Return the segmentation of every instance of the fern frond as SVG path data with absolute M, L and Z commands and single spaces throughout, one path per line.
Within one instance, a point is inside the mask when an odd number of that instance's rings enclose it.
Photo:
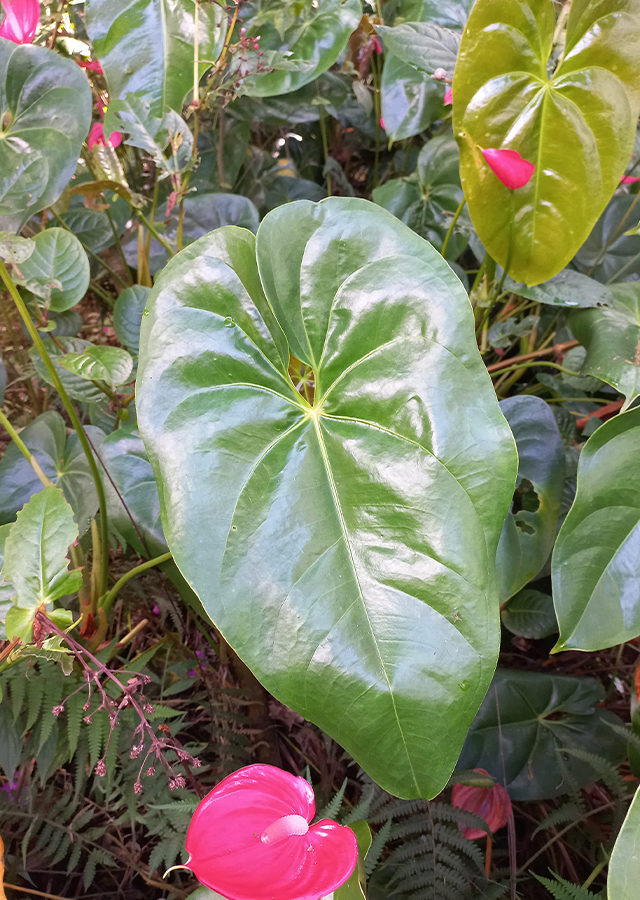
M 326 818 L 336 820 L 341 807 L 348 780 L 349 779 L 345 778 L 340 788 L 337 792 L 322 810 L 316 814 L 316 819 L 319 820 Z
M 556 900 L 599 900 L 601 894 L 596 895 L 587 889 L 567 881 L 552 871 L 553 879 L 548 878 L 532 873 L 537 880 L 545 886 Z
M 371 784 L 364 789 L 359 803 L 351 810 L 340 819 L 341 825 L 349 825 L 356 821 L 363 820 L 369 821 L 370 817 L 370 811 L 373 800 L 379 790 L 375 784 Z
M 24 731 L 28 731 L 36 721 L 40 713 L 45 686 L 44 679 L 35 674 L 29 680 L 26 705 L 27 713 L 27 718 Z
M 420 812 L 424 813 L 427 809 L 427 801 L 421 799 L 403 800 L 387 795 L 383 795 L 382 802 L 376 802 L 369 818 L 369 822 L 373 824 L 380 824 L 384 822 L 389 818 L 398 819 L 404 816 L 413 815 Z
M 617 768 L 604 758 L 598 755 L 590 753 L 580 748 L 564 748 L 564 752 L 589 764 L 597 775 L 605 784 L 612 794 L 618 799 L 622 799 L 628 796 L 627 784 L 620 774 Z
M 371 844 L 364 861 L 365 875 L 370 876 L 378 862 L 389 837 L 391 830 L 392 821 L 390 817 L 373 837 Z
M 534 837 L 543 830 L 546 830 L 555 826 L 582 819 L 583 815 L 575 804 L 571 800 L 556 809 L 540 822 L 531 837 Z

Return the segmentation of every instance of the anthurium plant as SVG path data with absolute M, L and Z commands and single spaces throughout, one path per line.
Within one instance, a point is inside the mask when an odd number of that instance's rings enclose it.
M 7 804 L 7 862 L 15 882 L 49 843 L 51 866 L 86 867 L 73 896 L 97 883 L 140 826 L 152 849 L 125 862 L 148 887 L 168 868 L 177 896 L 219 897 L 231 900 L 483 897 L 595 897 L 609 875 L 609 900 L 632 900 L 638 879 L 639 800 L 629 801 L 640 773 L 638 645 L 640 634 L 640 131 L 640 0 L 230 0 L 85 0 L 3 0 L 0 30 L 0 427 L 0 767 L 0 833 Z M 200 728 L 205 706 L 215 723 L 214 691 L 239 691 L 249 713 L 218 740 Z M 304 726 L 331 765 L 330 775 L 295 731 Z M 594 815 L 599 837 L 563 841 Z

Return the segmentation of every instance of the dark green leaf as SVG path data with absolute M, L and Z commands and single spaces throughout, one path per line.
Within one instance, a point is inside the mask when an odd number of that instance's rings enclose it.
M 447 781 L 471 715 L 485 692 L 497 651 L 493 563 L 499 532 L 513 489 L 516 454 L 477 349 L 467 294 L 438 253 L 386 212 L 367 201 L 331 198 L 320 203 L 294 202 L 269 213 L 259 228 L 254 257 L 251 234 L 232 228 L 219 230 L 195 243 L 168 264 L 149 299 L 150 315 L 143 319 L 138 394 L 139 424 L 158 480 L 166 537 L 177 564 L 226 638 L 271 692 L 334 736 L 382 786 L 401 796 L 433 796 Z M 294 355 L 315 372 L 315 405 L 309 406 L 287 378 L 280 323 Z
M 503 267 L 507 262 L 513 216 L 516 220 L 510 271 L 515 280 L 531 285 L 546 281 L 564 268 L 588 236 L 625 172 L 634 143 L 640 99 L 640 0 L 614 0 L 572 3 L 568 19 L 565 50 L 558 66 L 551 58 L 556 24 L 553 4 L 536 0 L 479 0 L 473 7 L 462 39 L 453 86 L 454 131 L 461 149 L 461 174 L 469 211 L 479 237 L 491 256 Z M 488 168 L 480 150 L 486 148 L 509 148 L 537 166 L 528 185 L 512 192 Z
M 453 77 L 460 40 L 460 33 L 432 22 L 407 22 L 393 27 L 377 26 L 377 30 L 383 40 L 385 49 L 402 61 L 426 73 L 432 74 L 438 69 L 444 69 L 449 78 Z
M 90 126 L 92 99 L 88 81 L 84 72 L 71 60 L 39 46 L 16 44 L 0 39 L 0 122 L 4 123 L 0 145 L 0 229 L 19 231 L 31 216 L 54 203 L 62 193 L 75 170 L 82 145 Z
M 52 288 L 48 305 L 50 309 L 61 312 L 67 310 L 78 303 L 84 296 L 89 285 L 90 275 L 88 258 L 78 239 L 71 233 L 61 228 L 49 228 L 36 235 L 33 239 L 35 250 L 20 266 L 20 272 L 26 282 L 32 279 L 42 279 L 60 282 L 61 288 Z
M 640 283 L 630 282 L 611 286 L 612 303 L 610 308 L 591 309 L 577 312 L 570 317 L 571 328 L 575 336 L 585 347 L 587 351 L 582 370 L 585 375 L 592 375 L 613 386 L 626 397 L 627 405 L 640 394 Z
M 40 605 L 50 603 L 67 593 L 79 590 L 82 582 L 80 571 L 67 571 L 68 561 L 66 557 L 69 545 L 78 537 L 78 529 L 70 506 L 65 500 L 59 487 L 51 486 L 34 495 L 20 512 L 6 539 L 4 567 L 5 576 L 16 588 L 15 605 L 22 609 L 36 610 Z
M 604 691 L 599 681 L 586 677 L 575 678 L 523 671 L 498 669 L 492 685 L 480 710 L 473 723 L 458 764 L 465 768 L 484 768 L 497 781 L 504 783 L 513 800 L 529 802 L 559 796 L 568 791 L 564 768 L 581 787 L 598 779 L 590 764 L 563 750 L 579 749 L 605 758 L 617 765 L 625 755 L 625 742 L 614 733 L 609 723 L 620 724 L 621 720 L 612 713 L 596 706 L 604 700 Z
M 139 350 L 139 338 L 142 319 L 150 288 L 138 285 L 123 290 L 119 296 L 114 307 L 114 328 L 119 341 L 129 349 L 131 353 L 137 354 Z
M 195 29 L 194 0 L 132 0 L 125 11 L 120 0 L 91 0 L 86 6 L 85 19 L 88 34 L 105 73 L 111 98 L 119 100 L 132 93 L 149 102 L 152 114 L 159 116 L 170 110 L 180 111 L 186 96 L 193 84 L 193 69 Z M 219 3 L 199 3 L 198 41 L 201 76 L 220 53 L 226 36 L 226 10 Z
M 419 134 L 437 120 L 445 115 L 445 108 L 443 104 L 444 87 L 388 52 L 385 57 L 381 86 L 382 117 L 386 133 L 391 140 L 398 141 Z
M 253 97 L 268 97 L 289 93 L 312 81 L 332 66 L 346 46 L 349 36 L 357 27 L 362 16 L 362 6 L 360 0 L 325 0 L 321 3 L 313 3 L 307 0 L 299 4 L 284 32 L 280 31 L 270 12 L 269 6 L 281 7 L 281 3 L 264 4 L 256 21 L 248 23 L 248 37 L 260 37 L 260 49 L 264 56 L 260 60 L 265 67 L 275 67 L 274 71 L 255 72 L 259 60 L 258 56 L 246 63 L 237 55 L 238 71 L 252 71 L 256 74 L 245 75 L 240 83 L 240 91 Z
M 513 432 L 519 455 L 518 480 L 512 508 L 505 521 L 500 538 L 496 561 L 500 600 L 505 602 L 538 574 L 551 552 L 556 535 L 563 492 L 565 472 L 565 454 L 561 436 L 549 405 L 539 398 L 528 394 L 502 400 L 500 406 Z
M 569 307 L 592 307 L 612 305 L 612 296 L 608 287 L 593 279 L 571 269 L 564 269 L 548 281 L 533 287 L 528 287 L 523 284 L 518 284 L 507 278 L 504 285 L 520 296 L 536 302 L 554 306 Z
M 555 614 L 552 597 L 539 591 L 531 589 L 521 591 L 515 595 L 501 612 L 502 623 L 511 633 L 525 638 L 537 640 L 558 632 L 558 626 Z
M 22 735 L 14 723 L 12 714 L 7 704 L 0 703 L 0 765 L 8 779 L 9 783 L 13 783 L 15 772 L 19 764 L 23 745 Z
M 640 237 L 636 235 L 626 236 L 625 232 L 629 230 L 629 226 L 635 223 L 637 216 L 633 215 L 632 205 L 636 208 L 635 197 L 627 195 L 617 195 L 612 197 L 604 212 L 594 227 L 589 236 L 574 258 L 574 263 L 580 270 L 602 282 L 614 280 L 620 272 L 627 278 L 640 275 Z
M 640 476 L 637 464 L 640 452 L 640 409 L 634 409 L 606 422 L 589 438 L 580 456 L 576 497 L 559 533 L 552 559 L 553 594 L 560 631 L 557 649 L 596 650 L 631 640 L 640 634 Z

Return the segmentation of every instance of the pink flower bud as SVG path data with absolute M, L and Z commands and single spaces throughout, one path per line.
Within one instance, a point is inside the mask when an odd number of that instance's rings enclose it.
M 534 164 L 523 159 L 517 151 L 509 149 L 498 149 L 488 148 L 481 151 L 488 165 L 501 182 L 510 189 L 517 189 L 526 185 L 533 175 L 535 168 Z
M 452 105 L 453 103 L 452 89 L 450 87 L 445 93 L 443 101 L 445 106 L 446 105 Z
M 495 832 L 506 825 L 512 808 L 509 796 L 505 788 L 501 784 L 496 784 L 491 788 L 472 787 L 458 784 L 453 786 L 452 797 L 452 806 L 474 813 L 486 821 L 491 833 Z M 459 830 L 463 832 L 466 838 L 472 840 L 477 838 L 486 837 L 486 832 L 472 826 L 466 826 L 460 823 Z M 475 772 L 488 776 L 487 772 L 483 769 L 477 768 Z
M 243 768 L 226 778 L 200 802 L 190 824 L 186 841 L 189 858 L 187 865 L 202 884 L 232 900 L 317 900 L 331 893 L 347 881 L 357 862 L 357 844 L 353 831 L 327 819 L 310 825 L 315 813 L 314 792 L 306 780 L 271 766 L 258 764 Z

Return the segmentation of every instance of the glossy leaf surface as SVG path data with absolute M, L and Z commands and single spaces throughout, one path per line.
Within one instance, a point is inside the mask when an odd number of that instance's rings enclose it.
M 553 414 L 548 404 L 535 396 L 523 395 L 501 401 L 500 406 L 513 432 L 519 455 L 518 479 L 512 507 L 504 523 L 498 547 L 496 563 L 500 598 L 504 602 L 528 583 L 540 571 L 552 550 L 559 518 L 565 477 L 565 455 L 561 436 Z
M 0 230 L 19 231 L 31 215 L 54 203 L 62 193 L 75 170 L 83 142 L 89 129 L 91 114 L 91 93 L 86 76 L 74 62 L 42 47 L 16 44 L 0 39 L 0 120 L 4 123 L 0 145 Z
M 418 134 L 446 113 L 442 102 L 444 94 L 441 86 L 418 70 L 395 57 L 388 52 L 385 56 L 381 85 L 381 109 L 386 133 L 391 140 L 398 141 Z
M 55 344 L 50 337 L 44 337 L 43 342 L 49 355 L 59 370 L 58 374 L 67 393 L 73 399 L 91 403 L 101 401 L 105 397 L 104 392 L 91 382 L 67 370 L 57 362 L 68 353 L 82 353 L 93 346 L 90 342 L 80 338 L 72 337 L 57 338 Z M 35 347 L 32 347 L 29 352 L 37 373 L 40 378 L 48 384 L 54 386 L 50 375 Z
M 581 371 L 586 375 L 593 375 L 611 385 L 624 395 L 628 404 L 640 394 L 640 283 L 631 282 L 611 286 L 612 303 L 611 308 L 592 309 L 576 312 L 571 318 L 571 328 L 575 336 L 585 347 L 587 352 Z
M 612 197 L 605 210 L 596 223 L 588 238 L 576 254 L 573 263 L 583 272 L 604 283 L 614 280 L 620 275 L 627 279 L 633 276 L 640 276 L 640 236 L 625 234 L 636 221 L 637 215 L 633 214 L 635 208 L 635 197 L 627 195 L 617 195 Z
M 119 543 L 123 546 L 131 545 L 142 556 L 151 558 L 167 551 L 160 516 L 160 503 L 157 486 L 144 446 L 137 430 L 119 429 L 107 437 L 100 447 L 100 456 L 109 474 L 109 478 L 103 478 L 107 501 L 110 527 L 115 533 Z
M 449 78 L 453 77 L 460 40 L 460 34 L 452 30 L 431 22 L 405 22 L 394 27 L 380 26 L 376 29 L 382 38 L 385 48 L 402 61 L 426 73 L 432 74 L 438 69 L 443 69 Z
M 635 795 L 615 843 L 608 867 L 607 890 L 608 900 L 635 900 L 638 892 L 638 884 L 640 880 L 640 789 Z
M 149 102 L 152 114 L 159 116 L 170 110 L 181 111 L 186 96 L 193 84 L 193 68 L 195 33 L 195 0 L 133 0 L 124 12 L 121 0 L 92 0 L 87 5 L 85 16 L 87 31 L 104 71 L 112 98 L 122 99 L 130 92 Z M 226 36 L 226 13 L 218 3 L 201 3 L 199 11 L 199 59 L 205 61 L 200 63 L 200 74 L 204 74 L 209 65 L 217 60 Z
M 14 585 L 16 592 L 14 602 L 19 608 L 35 610 L 42 604 L 47 604 L 66 594 L 78 590 L 82 582 L 81 573 L 69 572 L 67 556 L 69 544 L 79 536 L 71 508 L 65 500 L 59 487 L 51 486 L 34 495 L 18 516 L 5 541 L 4 576 Z
M 560 750 L 580 749 L 603 757 L 616 764 L 625 756 L 625 741 L 617 736 L 608 723 L 620 725 L 621 720 L 611 712 L 596 707 L 604 698 L 604 690 L 597 680 L 585 677 L 575 678 L 523 671 L 498 669 L 491 687 L 470 731 L 458 764 L 458 768 L 485 768 L 498 782 L 503 779 L 502 760 L 504 756 L 507 789 L 512 800 L 531 801 L 554 797 L 566 793 L 567 787 L 563 776 L 561 763 L 581 786 L 594 781 L 594 771 L 589 764 L 568 753 L 560 754 Z
M 62 490 L 66 500 L 71 504 L 81 535 L 85 533 L 98 507 L 97 495 L 85 455 L 75 433 L 67 437 L 64 421 L 57 411 L 49 410 L 39 416 L 22 431 L 20 436 L 37 461 L 48 478 Z M 0 460 L 0 524 L 14 522 L 17 513 L 28 501 L 32 495 L 43 490 L 42 485 L 29 463 L 12 441 Z M 98 449 L 104 436 L 100 430 L 91 426 L 84 426 L 93 444 Z
M 127 351 L 121 348 L 104 345 L 93 345 L 80 352 L 63 354 L 57 362 L 68 371 L 86 380 L 93 381 L 103 381 L 111 388 L 123 384 L 129 380 L 133 367 L 133 359 Z
M 78 239 L 72 234 L 61 228 L 50 228 L 36 234 L 33 240 L 35 247 L 34 251 L 25 262 L 20 265 L 20 272 L 27 283 L 31 279 L 40 279 L 44 284 L 48 281 L 60 283 L 61 288 L 52 287 L 48 307 L 52 310 L 62 312 L 77 304 L 84 296 L 89 285 L 90 275 L 88 258 Z
M 140 327 L 150 288 L 139 285 L 135 285 L 122 291 L 115 303 L 114 310 L 114 328 L 119 341 L 132 353 L 137 354 L 139 350 Z
M 499 532 L 514 486 L 515 450 L 476 347 L 467 295 L 438 252 L 390 215 L 366 201 L 334 198 L 319 203 L 295 202 L 267 214 L 256 236 L 235 228 L 222 229 L 196 242 L 168 264 L 149 299 L 150 315 L 143 319 L 138 387 L 138 420 L 159 484 L 165 534 L 177 564 L 229 642 L 271 692 L 331 734 L 385 787 L 401 796 L 433 796 L 447 780 L 467 726 L 489 683 L 497 649 L 497 610 L 492 569 Z M 290 352 L 315 371 L 315 401 L 311 407 L 285 375 Z
M 584 308 L 612 305 L 612 295 L 610 289 L 596 280 L 572 269 L 564 269 L 548 281 L 532 287 L 516 283 L 508 278 L 504 284 L 520 296 L 547 305 L 574 308 Z
M 552 558 L 553 595 L 560 631 L 557 649 L 597 650 L 633 639 L 640 634 L 640 475 L 637 464 L 640 452 L 640 410 L 636 409 L 619 415 L 602 425 L 587 441 L 579 459 L 576 497 L 558 536 Z
M 284 11 L 279 0 L 271 0 L 260 5 L 259 15 L 248 23 L 248 37 L 260 37 L 260 49 L 264 55 L 260 60 L 263 66 L 275 69 L 248 75 L 240 82 L 240 92 L 255 97 L 268 97 L 289 93 L 309 83 L 332 66 L 346 46 L 349 36 L 357 27 L 362 16 L 361 0 L 326 0 L 315 4 L 306 0 L 297 4 L 287 4 Z M 259 61 L 256 54 L 254 65 Z
M 560 64 L 547 75 L 555 28 L 554 5 L 546 0 L 478 0 L 472 10 L 461 43 L 453 86 L 454 131 L 461 150 L 461 176 L 472 220 L 487 251 L 502 266 L 506 265 L 513 217 L 517 220 L 510 270 L 514 278 L 531 286 L 551 278 L 566 266 L 588 235 L 624 174 L 633 147 L 640 101 L 640 0 L 620 0 L 572 3 L 568 20 L 565 51 Z M 493 175 L 480 152 L 486 148 L 515 150 L 536 167 L 532 180 L 518 191 L 510 191 Z
M 501 612 L 501 619 L 504 626 L 515 635 L 530 639 L 539 640 L 558 632 L 558 627 L 552 597 L 537 590 L 525 589 L 516 594 L 508 603 Z

